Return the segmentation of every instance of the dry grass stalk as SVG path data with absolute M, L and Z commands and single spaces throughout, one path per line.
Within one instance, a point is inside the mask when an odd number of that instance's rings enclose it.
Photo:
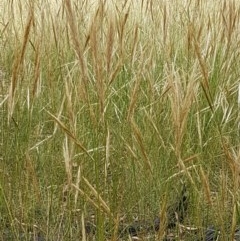
M 82 77 L 80 80 L 79 91 L 82 95 L 83 100 L 87 103 L 89 112 L 92 120 L 95 124 L 95 115 L 91 105 L 90 102 L 88 91 L 89 78 L 88 73 L 87 67 L 86 60 L 84 57 L 84 50 L 81 46 L 79 39 L 80 35 L 76 24 L 77 23 L 77 19 L 72 9 L 71 2 L 70 0 L 64 0 L 67 12 L 67 17 L 69 26 L 74 48 L 76 52 L 80 67 L 81 71 Z
M 81 216 L 82 230 L 82 241 L 87 241 L 86 233 L 85 226 L 85 219 L 83 211 Z
M 128 11 L 129 13 L 129 10 L 123 15 L 120 11 L 116 5 L 116 9 L 113 16 L 110 16 L 108 20 L 110 23 L 108 28 L 108 32 L 107 49 L 106 55 L 107 63 L 107 73 L 106 73 L 108 77 L 108 86 L 110 86 L 119 72 L 119 71 L 122 67 L 124 63 L 125 54 L 124 47 L 125 47 L 124 43 L 124 39 L 126 39 L 124 33 L 125 33 L 126 23 L 129 16 Z M 122 7 L 124 9 L 125 4 L 127 4 L 128 0 L 126 0 Z M 116 49 L 113 49 L 114 45 L 112 44 L 116 44 Z M 113 22 L 112 18 L 116 20 Z M 117 55 L 117 59 L 116 61 L 116 57 Z M 117 61 L 116 63 L 114 62 Z
M 124 59 L 120 58 L 115 68 L 112 70 L 110 75 L 109 78 L 108 86 L 110 86 L 119 72 L 123 65 L 123 60 Z
M 129 17 L 130 6 L 127 11 L 123 16 L 123 18 L 121 14 L 120 16 L 122 17 L 120 17 L 118 22 L 116 23 L 118 23 L 117 28 L 119 39 L 120 55 L 120 56 L 124 56 L 124 34 L 127 21 Z
M 77 23 L 74 12 L 73 12 L 70 0 L 65 0 L 64 2 L 66 7 L 67 13 L 67 17 L 69 25 L 71 31 L 71 35 L 73 42 L 74 47 L 76 51 L 77 56 L 79 61 L 83 77 L 83 81 L 84 85 L 83 85 L 85 92 L 85 99 L 87 94 L 87 92 L 86 94 L 87 88 L 87 79 L 86 65 L 85 61 L 83 57 L 83 53 L 79 39 L 80 34 L 79 36 L 78 29 L 76 23 Z
M 199 37 L 200 39 L 202 27 L 200 27 L 200 29 L 198 33 L 198 36 L 195 36 L 193 27 L 190 27 L 191 31 L 190 31 L 192 36 L 191 38 L 193 41 L 194 48 L 197 56 L 202 73 L 203 77 L 203 80 L 200 82 L 209 106 L 213 113 L 213 111 L 214 111 L 212 102 L 213 102 L 209 86 L 209 82 L 208 71 L 206 62 L 203 57 L 201 52 L 200 45 L 198 41 Z
M 128 108 L 127 119 L 129 121 L 131 121 L 133 118 L 135 110 L 138 97 L 141 91 L 140 92 L 140 87 L 141 83 L 144 73 L 145 62 L 144 55 L 145 51 L 141 49 L 140 57 L 139 55 L 138 58 L 138 64 L 139 62 L 138 70 L 135 74 L 134 78 L 133 79 L 134 85 L 131 92 L 130 97 L 130 103 Z M 135 48 L 134 45 L 133 48 Z M 134 58 L 133 56 L 132 58 Z
M 67 108 L 68 115 L 71 129 L 71 130 L 73 133 L 75 137 L 76 133 L 76 119 L 75 114 L 76 112 L 74 108 L 75 104 L 72 99 L 73 99 L 73 92 L 72 90 L 73 88 L 71 84 L 71 79 L 65 81 L 65 92 Z
M 105 107 L 106 91 L 108 86 L 113 82 L 115 77 L 122 65 L 122 58 L 117 58 L 117 47 L 115 47 L 116 39 L 116 25 L 114 12 L 110 13 L 111 9 L 107 11 L 106 1 L 100 3 L 97 9 L 94 17 L 91 23 L 88 35 L 87 40 L 89 47 L 89 51 L 91 55 L 91 62 L 93 74 L 94 81 L 94 85 L 96 88 L 96 92 L 98 97 L 99 109 L 100 117 L 101 117 L 100 121 L 104 122 Z
M 209 182 L 209 180 L 205 173 L 204 172 L 203 168 L 202 167 L 201 165 L 200 167 L 200 174 L 203 185 L 203 187 L 207 203 L 212 206 L 213 204 L 212 205 L 211 192 Z
M 110 209 L 106 203 L 102 198 L 100 194 L 97 191 L 84 176 L 83 179 L 83 180 L 90 189 L 94 195 L 100 203 L 103 208 L 106 212 L 107 213 L 111 216 L 112 216 Z
M 80 149 L 85 153 L 93 160 L 92 156 L 90 155 L 88 151 L 84 146 L 71 131 L 59 120 L 59 118 L 50 113 L 51 112 L 46 111 L 55 121 L 58 125 L 64 132 L 65 133 L 69 136 Z
M 169 177 L 167 178 L 165 182 L 167 183 L 171 180 L 180 176 L 186 173 L 187 170 L 187 174 L 188 172 L 189 174 L 192 169 L 195 170 L 196 170 L 198 166 L 196 165 L 194 165 L 187 167 L 185 165 L 183 166 L 187 168 L 185 170 L 184 168 L 176 173 L 175 173 Z M 191 177 L 191 181 L 193 184 L 193 181 Z
M 134 152 L 133 147 L 131 147 L 128 143 L 126 139 L 124 139 L 124 137 L 121 138 L 123 142 L 124 143 L 126 148 L 131 155 L 135 160 L 138 160 L 137 154 Z M 141 163 L 140 166 L 142 166 Z
M 194 101 L 198 87 L 198 83 L 194 80 L 189 81 L 186 85 L 185 89 L 184 90 L 184 85 L 182 77 L 175 69 L 172 69 L 168 81 L 170 87 L 169 96 L 171 104 L 173 122 L 175 139 L 175 148 L 176 156 L 181 156 L 181 147 L 185 131 L 186 131 L 186 126 L 189 112 Z
M 144 139 L 137 125 L 132 118 L 131 123 L 131 124 L 134 136 L 137 142 L 140 147 L 140 150 L 143 156 L 143 158 L 145 165 L 148 171 L 149 169 L 150 173 L 153 173 L 152 168 L 152 166 L 147 154 L 147 152 L 143 141 Z
M 165 149 L 167 148 L 165 144 L 164 140 L 157 126 L 152 117 L 152 115 L 148 114 L 146 110 L 145 109 L 145 114 L 149 121 L 149 122 L 153 127 L 153 128 L 157 134 L 157 136 L 161 144 L 161 147 L 162 145 Z
M 196 115 L 197 123 L 197 130 L 198 134 L 199 146 L 203 146 L 203 140 L 202 142 L 203 137 L 202 139 L 202 133 L 201 126 L 202 126 L 200 118 L 200 113 L 199 112 L 201 111 L 197 111 Z
M 185 131 L 186 133 L 186 127 L 189 113 L 192 105 L 195 99 L 198 88 L 198 83 L 194 79 L 187 82 L 185 75 L 181 76 L 179 72 L 172 67 L 171 71 L 169 70 L 170 74 L 168 78 L 168 83 L 170 87 L 169 96 L 170 101 L 172 113 L 171 112 L 174 130 L 175 144 L 174 148 L 175 154 L 177 158 L 179 167 L 181 169 L 185 172 L 192 184 L 195 184 L 186 166 L 182 159 L 182 147 Z
M 73 165 L 72 161 L 73 147 L 70 142 L 69 144 L 68 141 L 68 137 L 66 134 L 65 139 L 63 146 L 63 153 L 65 166 L 65 170 L 67 175 L 67 179 L 68 187 L 72 187 L 71 186 L 73 180 L 72 179 L 72 169 Z M 69 145 L 71 145 L 70 149 L 69 150 Z
M 231 45 L 232 41 L 236 40 L 234 38 L 233 40 L 234 34 L 234 33 L 237 27 L 237 23 L 239 19 L 239 11 L 237 10 L 238 8 L 236 5 L 235 1 L 229 1 L 228 3 L 224 2 L 221 12 L 222 21 L 224 29 L 224 30 L 222 33 L 222 39 L 228 38 L 227 39 L 227 46 L 228 51 Z
M 195 186 L 194 179 L 193 181 L 190 171 L 189 173 L 190 168 L 187 168 L 180 156 L 178 158 L 178 164 L 180 169 L 184 171 L 184 172 L 187 176 L 189 179 L 191 183 L 191 185 L 192 183 L 194 187 Z
M 34 71 L 34 78 L 32 92 L 32 99 L 33 99 L 40 94 L 41 84 L 40 78 L 41 78 L 40 74 L 41 59 L 41 55 L 40 53 L 42 45 L 41 46 L 42 39 L 42 37 L 37 43 L 35 49 L 35 54 Z
M 99 107 L 99 111 L 101 119 L 104 123 L 104 114 L 105 96 L 106 86 L 104 72 L 104 63 L 102 59 L 102 52 L 101 45 L 99 41 L 100 40 L 102 40 L 101 31 L 101 25 L 103 21 L 102 17 L 103 15 L 103 8 L 102 3 L 97 10 L 96 16 L 95 17 L 91 25 L 89 36 L 90 36 L 89 43 L 93 62 L 92 63 L 94 71 L 94 75 L 96 88 L 98 97 Z
M 20 51 L 16 56 L 13 65 L 11 81 L 11 84 L 9 89 L 8 106 L 8 122 L 13 114 L 15 102 L 14 99 L 17 86 L 17 83 L 20 72 L 21 73 L 23 62 L 24 64 L 24 56 L 26 52 L 27 46 L 27 41 L 28 43 L 31 28 L 34 17 L 31 7 L 29 10 L 29 14 L 27 22 L 25 28 L 24 32 L 23 41 Z
M 110 158 L 109 160 L 110 154 L 110 132 L 108 127 L 107 129 L 106 143 L 105 154 L 105 174 L 104 172 L 105 176 L 105 185 L 107 185 L 108 171 L 108 169 L 110 165 Z
M 79 187 L 81 179 L 81 168 L 82 167 L 78 166 L 77 178 L 76 179 L 76 185 L 75 183 L 76 187 L 80 188 Z M 74 198 L 75 210 L 76 208 L 78 199 L 78 195 L 79 193 L 77 188 L 75 194 Z
M 106 45 L 107 43 L 106 55 L 106 57 L 107 69 L 106 69 L 108 76 L 112 68 L 113 64 L 112 58 L 113 56 L 113 50 L 115 35 L 115 27 L 113 22 L 110 18 L 109 21 L 110 21 L 107 35 L 107 40 Z
M 137 59 L 136 52 L 138 44 L 139 38 L 139 27 L 140 26 L 136 25 L 134 31 L 133 43 L 131 53 L 131 65 L 133 69 L 134 67 L 134 63 L 135 63 Z
M 89 202 L 96 208 L 100 211 L 106 213 L 109 217 L 113 218 L 113 215 L 110 209 L 99 193 L 97 191 L 90 183 L 85 177 L 82 177 L 82 179 L 87 185 L 90 189 L 96 200 L 94 200 L 87 194 L 88 193 L 82 190 L 82 189 L 78 187 L 74 184 L 72 184 L 72 188 L 73 186 L 80 194 L 86 198 L 88 202 Z
M 237 153 L 234 149 L 229 147 L 229 145 L 226 140 L 223 140 L 222 144 L 223 144 L 224 153 L 226 157 L 227 161 L 227 163 L 229 166 L 231 170 L 232 174 L 233 182 L 234 186 L 234 190 L 237 191 L 239 189 L 240 181 L 240 148 Z
M 129 122 L 133 118 L 135 109 L 136 107 L 137 99 L 140 92 L 140 85 L 141 79 L 140 81 L 140 76 L 137 76 L 135 79 L 135 81 L 133 89 L 131 93 L 130 100 L 129 108 L 128 109 L 127 119 Z
M 93 200 L 92 199 L 90 196 L 79 187 L 78 187 L 74 184 L 72 184 L 72 187 L 76 189 L 82 196 L 86 198 L 86 200 L 90 203 L 96 208 L 102 211 L 101 207 Z

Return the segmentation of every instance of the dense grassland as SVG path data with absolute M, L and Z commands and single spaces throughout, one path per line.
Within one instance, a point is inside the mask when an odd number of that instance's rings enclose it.
M 173 1 L 144 0 L 140 1 L 95 1 L 5 0 L 0 2 L 0 196 L 0 240 L 113 240 L 131 240 L 130 236 L 119 237 L 119 227 L 138 221 L 154 220 L 157 215 L 161 217 L 160 230 L 149 237 L 148 233 L 140 234 L 138 238 L 142 240 L 164 240 L 167 207 L 176 201 L 184 184 L 189 196 L 189 207 L 184 221 L 171 231 L 178 240 L 204 240 L 205 227 L 214 226 L 222 232 L 218 240 L 233 240 L 235 229 L 240 223 L 239 209 L 240 159 L 240 18 L 240 1 L 211 0 Z M 96 226 L 96 234 L 88 235 L 84 227 L 90 222 Z

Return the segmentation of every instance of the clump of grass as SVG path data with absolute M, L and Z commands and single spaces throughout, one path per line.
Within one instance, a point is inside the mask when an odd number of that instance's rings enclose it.
M 239 5 L 236 1 L 219 3 L 215 1 L 205 3 L 197 1 L 175 3 L 151 1 L 124 1 L 115 3 L 106 1 L 72 1 L 66 0 L 60 3 L 52 1 L 17 3 L 13 1 L 0 3 L 0 7 L 6 9 L 0 20 L 1 55 L 0 66 L 0 106 L 1 130 L 0 153 L 1 230 L 0 240 L 31 240 L 40 236 L 50 240 L 89 240 L 95 236 L 96 240 L 118 240 L 131 239 L 125 231 L 144 223 L 153 223 L 156 216 L 160 217 L 160 230 L 153 235 L 151 240 L 161 240 L 166 235 L 166 227 L 168 206 L 175 202 L 184 183 L 189 194 L 189 208 L 183 220 L 172 231 L 177 238 L 187 240 L 193 234 L 188 232 L 193 228 L 203 237 L 205 228 L 214 225 L 221 233 L 220 239 L 225 240 L 229 237 L 233 239 L 236 228 L 239 224 L 238 181 L 239 167 L 239 55 L 238 51 Z M 151 231 L 140 234 L 144 240 Z M 149 230 L 150 224 L 144 230 Z

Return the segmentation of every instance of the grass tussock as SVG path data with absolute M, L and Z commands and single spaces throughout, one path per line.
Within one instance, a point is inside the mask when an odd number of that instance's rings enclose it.
M 0 160 L 0 207 L 1 211 L 0 240 L 123 240 L 129 240 L 136 234 L 143 240 L 161 240 L 172 233 L 176 240 L 204 240 L 205 228 L 213 226 L 220 231 L 219 240 L 232 240 L 237 237 L 235 231 L 240 224 L 239 209 L 239 132 L 240 91 L 239 84 L 239 49 L 240 5 L 238 1 L 180 1 L 173 4 L 169 1 L 77 1 L 12 1 L 0 2 L 0 117 L 1 121 Z M 188 210 L 183 215 L 178 204 L 179 212 L 173 212 L 174 226 L 167 231 L 170 206 L 177 201 L 184 186 L 188 195 Z

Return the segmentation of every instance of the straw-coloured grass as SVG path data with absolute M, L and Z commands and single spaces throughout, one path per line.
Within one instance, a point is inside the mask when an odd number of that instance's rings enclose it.
M 239 223 L 239 129 L 240 117 L 239 52 L 240 2 L 235 0 L 229 1 L 177 1 L 173 3 L 167 0 L 119 1 L 47 1 L 5 1 L 0 2 L 0 116 L 1 120 L 0 161 L 0 187 L 1 217 L 0 240 L 94 240 L 131 240 L 135 231 L 142 240 L 161 240 L 171 234 L 178 240 L 204 240 L 205 227 L 213 226 L 220 231 L 219 240 L 233 240 Z M 187 188 L 188 208 L 184 214 L 179 210 L 171 214 L 175 221 L 172 229 L 167 231 L 169 212 L 172 203 L 177 203 L 183 186 Z

